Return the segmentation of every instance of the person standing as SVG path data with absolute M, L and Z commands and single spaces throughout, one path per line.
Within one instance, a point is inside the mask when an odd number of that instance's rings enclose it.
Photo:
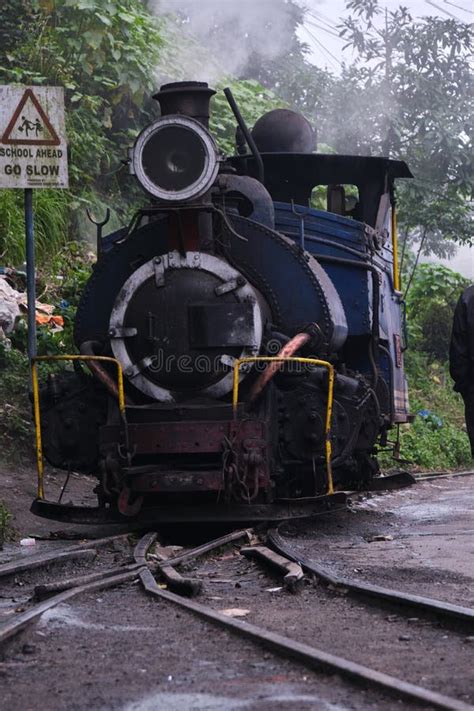
M 474 285 L 466 288 L 462 293 L 455 308 L 450 346 L 450 373 L 454 383 L 454 390 L 460 393 L 464 400 L 466 425 L 471 447 L 471 451 L 474 458 Z

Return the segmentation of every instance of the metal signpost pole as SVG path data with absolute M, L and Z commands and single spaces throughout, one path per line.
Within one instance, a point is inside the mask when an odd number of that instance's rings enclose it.
M 34 233 L 33 206 L 33 192 L 32 188 L 26 188 L 24 192 L 25 233 L 26 243 L 26 262 L 27 284 L 27 318 L 28 356 L 31 364 L 31 360 L 37 353 L 36 330 L 36 302 L 35 279 L 35 256 Z

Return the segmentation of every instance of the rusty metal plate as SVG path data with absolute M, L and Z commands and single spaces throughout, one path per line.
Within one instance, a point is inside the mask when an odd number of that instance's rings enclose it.
M 222 489 L 224 484 L 222 475 L 222 471 L 217 470 L 205 471 L 157 471 L 153 472 L 143 473 L 135 475 L 132 473 L 127 476 L 128 485 L 132 491 L 139 492 L 167 493 L 178 492 L 185 493 L 195 491 L 218 491 Z
M 266 426 L 263 421 L 255 420 L 229 421 L 225 422 L 199 421 L 148 423 L 132 424 L 128 425 L 130 448 L 138 455 L 145 454 L 222 453 L 225 438 L 231 438 L 237 441 L 245 440 L 245 445 L 248 441 L 258 440 L 253 446 L 265 444 L 266 438 Z M 120 432 L 118 426 L 105 426 L 100 429 L 100 445 L 112 444 L 120 440 Z

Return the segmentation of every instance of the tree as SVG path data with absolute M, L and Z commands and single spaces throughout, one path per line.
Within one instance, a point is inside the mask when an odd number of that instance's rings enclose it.
M 222 90 L 226 85 L 230 87 L 239 108 L 247 124 L 251 127 L 261 115 L 275 108 L 280 108 L 286 106 L 285 102 L 280 99 L 272 92 L 264 87 L 254 80 L 237 80 L 230 78 L 221 82 L 217 86 L 218 92 L 212 100 L 211 109 L 210 129 L 223 153 L 227 155 L 233 155 L 236 150 L 235 142 L 236 120 Z
M 123 169 L 121 160 L 127 158 L 127 150 L 139 129 L 149 121 L 154 109 L 149 95 L 156 88 L 152 68 L 158 61 L 163 43 L 161 24 L 147 12 L 142 0 L 11 0 L 0 6 L 0 27 L 16 39 L 0 44 L 0 83 L 47 84 L 65 86 L 67 133 L 70 150 L 70 191 L 36 191 L 37 237 L 39 260 L 55 251 L 63 240 L 78 235 L 77 214 L 84 211 L 85 204 L 109 203 L 122 218 L 127 217 L 131 202 L 138 195 Z M 5 189 L 0 195 L 0 253 L 3 262 L 21 263 L 23 257 L 21 193 Z
M 407 161 L 415 177 L 415 181 L 406 181 L 400 190 L 400 227 L 404 240 L 420 242 L 424 252 L 447 256 L 449 241 L 472 244 L 474 238 L 471 206 L 474 190 L 474 174 L 472 168 L 472 124 L 474 99 L 471 69 L 471 27 L 454 19 L 443 20 L 435 17 L 424 17 L 415 21 L 404 7 L 384 14 L 377 0 L 349 0 L 347 7 L 352 14 L 342 22 L 341 34 L 356 54 L 354 65 L 344 71 L 334 98 L 335 105 L 344 108 L 348 117 L 358 114 L 355 132 L 346 126 L 336 125 L 329 139 L 339 149 L 347 149 L 349 143 L 371 145 L 373 154 L 384 153 Z M 344 96 L 344 85 L 352 87 Z
M 155 87 L 153 74 L 150 70 L 158 60 L 162 42 L 159 23 L 148 14 L 141 0 L 61 0 L 12 0 L 19 17 L 17 32 L 21 40 L 13 50 L 0 48 L 1 80 L 6 83 L 15 82 L 30 84 L 56 84 L 66 87 L 67 128 L 71 149 L 71 174 L 73 182 L 94 184 L 97 189 L 107 188 L 107 181 L 100 180 L 124 156 L 131 137 L 147 115 L 145 100 Z M 0 25 L 12 15 L 11 4 L 0 10 Z M 33 16 L 35 22 L 27 22 Z
M 454 311 L 457 301 L 464 288 L 469 285 L 469 281 L 459 274 L 440 264 L 426 263 L 420 265 L 413 278 L 412 286 L 408 292 L 407 307 L 410 349 L 421 351 L 442 362 L 447 362 Z

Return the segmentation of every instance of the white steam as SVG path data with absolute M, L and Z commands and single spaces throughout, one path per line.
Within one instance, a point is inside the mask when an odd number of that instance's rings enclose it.
M 150 10 L 162 18 L 165 14 L 176 17 L 177 25 L 176 41 L 166 49 L 166 62 L 161 66 L 166 68 L 166 79 L 171 80 L 189 79 L 215 82 L 227 75 L 240 76 L 253 52 L 270 61 L 284 51 L 288 35 L 288 26 L 291 22 L 291 6 L 286 3 L 276 3 L 272 0 L 149 0 Z M 158 75 L 164 76 L 163 68 L 158 68 Z M 183 34 L 189 41 L 182 42 Z

